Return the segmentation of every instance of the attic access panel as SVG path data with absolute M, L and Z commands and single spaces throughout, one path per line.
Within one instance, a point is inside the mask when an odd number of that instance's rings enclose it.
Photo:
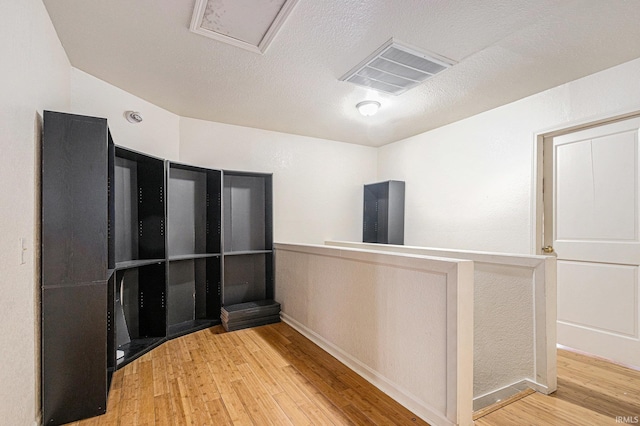
M 195 6 L 190 28 L 192 32 L 260 54 L 264 53 L 294 7 L 298 0 L 196 0 Z
M 382 92 L 394 95 L 399 95 L 418 85 L 437 74 L 453 66 L 455 62 L 436 54 L 424 52 L 391 39 L 339 79 Z

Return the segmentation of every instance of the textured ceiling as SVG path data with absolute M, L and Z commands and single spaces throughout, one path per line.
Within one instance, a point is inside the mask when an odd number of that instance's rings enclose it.
M 43 0 L 73 66 L 177 114 L 202 119 L 373 146 L 394 142 L 610 67 L 640 57 L 640 0 L 626 0 L 300 0 L 263 56 L 189 32 L 195 0 Z M 455 60 L 459 64 L 399 96 L 376 93 L 338 79 L 390 38 Z M 361 117 L 354 106 L 366 99 L 378 100 L 382 106 L 377 116 Z

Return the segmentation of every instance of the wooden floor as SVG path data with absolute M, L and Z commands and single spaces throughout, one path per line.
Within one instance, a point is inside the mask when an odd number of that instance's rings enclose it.
M 556 425 L 560 426 L 571 425 L 581 426 L 590 425 L 598 426 L 603 425 L 640 424 L 640 372 L 609 363 L 609 362 L 564 350 L 558 350 L 558 390 L 550 395 L 534 393 L 476 420 L 476 426 L 502 425 Z
M 266 326 L 226 333 L 220 326 L 171 340 L 116 372 L 114 375 L 106 415 L 71 424 L 84 426 L 113 425 L 278 425 L 428 425 L 283 322 Z
M 170 341 L 116 372 L 114 376 L 106 415 L 71 424 L 80 426 L 119 425 L 333 425 L 427 425 L 283 322 L 267 326 L 227 333 L 219 326 Z M 558 350 L 558 391 L 550 396 L 534 393 L 476 419 L 476 426 L 503 425 L 595 425 L 632 423 L 640 413 L 640 372 L 567 351 Z

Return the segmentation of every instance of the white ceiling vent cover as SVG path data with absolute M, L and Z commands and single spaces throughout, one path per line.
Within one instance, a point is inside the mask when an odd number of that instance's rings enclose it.
M 433 76 L 453 66 L 455 62 L 449 59 L 430 53 L 421 52 L 414 48 L 403 45 L 390 38 L 384 45 L 346 74 L 340 80 L 345 81 L 393 95 L 399 95 L 416 86 Z

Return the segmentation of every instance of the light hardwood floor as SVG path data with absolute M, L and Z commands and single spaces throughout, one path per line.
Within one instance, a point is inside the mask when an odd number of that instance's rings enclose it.
M 296 425 L 428 425 L 283 322 L 266 326 L 226 333 L 219 326 L 169 341 L 118 371 L 114 375 L 106 415 L 71 424 L 80 426 L 119 425 Z
M 123 425 L 326 425 L 427 425 L 425 423 L 284 323 L 227 333 L 219 326 L 170 341 L 114 373 L 107 414 L 71 424 L 80 426 Z M 628 421 L 640 415 L 640 373 L 596 359 L 561 350 L 558 354 L 558 392 L 549 396 L 533 393 L 475 420 L 477 426 L 502 425 L 591 425 L 624 424 L 616 421 L 616 416 L 627 416 Z
M 626 368 L 595 358 L 564 350 L 558 350 L 558 390 L 550 395 L 535 393 L 529 395 L 476 420 L 476 426 L 504 425 L 556 425 L 560 426 L 571 425 L 581 426 L 590 425 L 615 425 L 640 423 L 640 372 Z

